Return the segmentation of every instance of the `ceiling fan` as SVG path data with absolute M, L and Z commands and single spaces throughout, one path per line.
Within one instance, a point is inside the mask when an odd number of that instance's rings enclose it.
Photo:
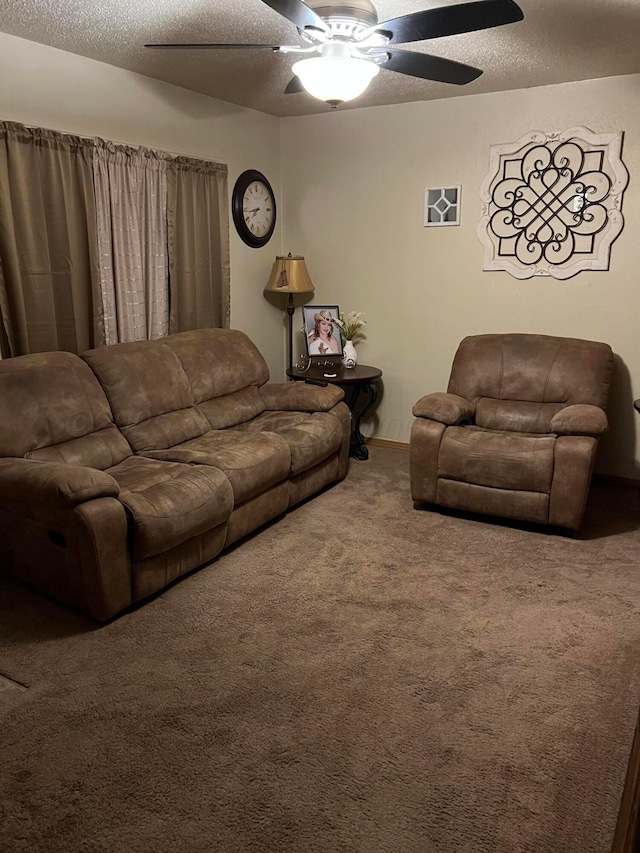
M 361 94 L 381 68 L 414 77 L 459 85 L 471 82 L 483 73 L 480 69 L 444 58 L 423 53 L 398 49 L 396 45 L 476 31 L 520 21 L 524 16 L 515 0 L 478 0 L 419 11 L 381 22 L 370 0 L 343 0 L 339 2 L 322 0 L 262 0 L 269 6 L 296 26 L 304 44 L 290 45 L 184 43 L 180 44 L 148 44 L 144 47 L 164 49 L 262 50 L 303 55 L 292 67 L 295 76 L 286 87 L 285 94 L 292 94 L 305 90 L 334 107 Z

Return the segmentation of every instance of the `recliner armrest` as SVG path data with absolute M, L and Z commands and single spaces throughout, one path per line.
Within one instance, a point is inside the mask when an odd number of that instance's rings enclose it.
M 338 386 L 329 384 L 324 387 L 299 381 L 280 383 L 267 383 L 259 387 L 260 396 L 267 410 L 272 411 L 284 411 L 325 412 L 330 410 L 344 398 L 344 391 Z
M 412 410 L 414 416 L 433 420 L 446 425 L 454 425 L 475 416 L 475 405 L 465 398 L 454 394 L 442 392 L 435 392 L 424 396 L 415 403 Z
M 588 404 L 573 404 L 562 409 L 551 418 L 550 425 L 552 432 L 561 435 L 586 435 L 596 437 L 608 431 L 608 420 L 605 412 L 599 407 Z
M 69 464 L 20 458 L 2 458 L 0 462 L 0 502 L 16 500 L 36 501 L 40 502 L 57 501 L 72 507 L 93 499 L 103 497 L 117 497 L 120 491 L 119 483 L 109 474 L 94 468 Z

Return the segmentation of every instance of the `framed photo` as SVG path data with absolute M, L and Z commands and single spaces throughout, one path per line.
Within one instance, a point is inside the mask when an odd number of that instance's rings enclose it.
M 322 305 L 308 305 L 302 307 L 303 315 L 303 324 L 307 353 L 310 359 L 318 358 L 327 359 L 332 357 L 338 359 L 342 357 L 343 351 L 342 340 L 339 328 L 335 323 L 335 318 L 339 318 L 339 308 L 335 305 L 330 306 Z

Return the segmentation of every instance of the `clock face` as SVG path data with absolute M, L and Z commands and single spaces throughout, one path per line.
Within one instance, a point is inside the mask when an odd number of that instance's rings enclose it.
M 269 232 L 274 215 L 274 209 L 273 198 L 268 188 L 260 181 L 256 180 L 251 183 L 244 192 L 243 201 L 243 216 L 248 229 L 256 238 L 262 238 Z
M 236 183 L 233 193 L 233 218 L 240 237 L 249 245 L 253 247 L 260 247 L 265 245 L 272 235 L 275 226 L 276 214 L 276 207 L 274 193 L 267 179 L 260 173 L 254 170 L 249 170 L 241 175 Z

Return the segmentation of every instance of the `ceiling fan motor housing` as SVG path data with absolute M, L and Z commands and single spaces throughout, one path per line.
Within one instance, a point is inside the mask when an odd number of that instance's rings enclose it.
M 352 25 L 354 31 L 365 29 L 378 23 L 378 16 L 375 8 L 369 0 L 345 0 L 345 2 L 331 3 L 326 0 L 307 0 L 306 5 L 313 9 L 317 14 L 331 25 L 332 22 Z

